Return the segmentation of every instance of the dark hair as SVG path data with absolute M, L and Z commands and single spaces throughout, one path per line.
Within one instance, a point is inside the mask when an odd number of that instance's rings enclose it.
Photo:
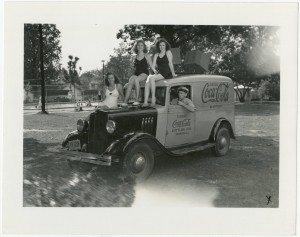
M 105 80 L 105 85 L 108 86 L 109 86 L 108 76 L 111 75 L 115 76 L 114 77 L 114 82 L 115 84 L 119 84 L 120 82 L 119 78 L 113 73 L 112 72 L 108 72 L 106 75 Z
M 140 43 L 142 43 L 144 47 L 143 52 L 146 53 L 148 52 L 147 47 L 144 41 L 142 40 L 137 40 L 134 45 L 132 49 L 132 53 L 133 51 L 136 55 L 138 52 L 137 45 Z
M 163 42 L 165 43 L 166 47 L 166 51 L 170 50 L 171 48 L 170 44 L 163 38 L 162 38 L 158 40 L 156 44 L 156 49 L 159 54 L 161 52 L 159 48 L 159 44 Z

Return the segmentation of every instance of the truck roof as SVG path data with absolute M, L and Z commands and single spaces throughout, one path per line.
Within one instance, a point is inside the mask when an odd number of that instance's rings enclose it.
M 162 80 L 156 82 L 156 86 L 166 86 L 179 83 L 183 83 L 200 82 L 215 82 L 213 81 L 222 82 L 228 82 L 232 83 L 232 80 L 229 78 L 224 76 L 216 75 L 204 75 L 195 74 L 191 75 L 181 75 L 175 78 Z

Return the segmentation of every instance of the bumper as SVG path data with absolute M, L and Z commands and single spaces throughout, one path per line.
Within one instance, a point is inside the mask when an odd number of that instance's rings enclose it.
M 106 166 L 111 166 L 116 163 L 119 163 L 120 160 L 119 157 L 108 154 L 102 154 L 102 155 L 90 153 L 64 150 L 63 153 L 62 151 L 64 157 L 68 160 L 73 161 L 77 161 L 99 165 Z

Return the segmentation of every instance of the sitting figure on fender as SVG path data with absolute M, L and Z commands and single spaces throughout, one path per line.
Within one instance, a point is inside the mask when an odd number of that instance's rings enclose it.
M 187 97 L 187 96 L 189 92 L 188 88 L 182 86 L 180 87 L 179 87 L 177 91 L 178 93 L 178 98 L 173 99 L 170 104 L 173 105 L 180 105 L 190 111 L 193 112 L 196 110 L 195 106 L 192 101 L 188 98 Z
M 124 98 L 122 85 L 121 85 L 120 81 L 116 75 L 110 72 L 109 71 L 106 75 L 105 82 L 105 86 L 103 87 L 102 96 L 103 101 L 99 103 L 98 107 L 103 108 L 117 108 L 118 106 L 118 100 L 123 100 Z
M 123 92 L 123 88 L 120 82 L 120 81 L 116 75 L 110 72 L 109 71 L 106 75 L 105 82 L 105 86 L 103 87 L 102 96 L 103 101 L 98 103 L 98 106 L 94 109 L 103 109 L 118 108 L 118 100 L 123 100 L 124 97 Z M 90 115 L 88 115 L 85 119 L 85 121 L 89 121 Z

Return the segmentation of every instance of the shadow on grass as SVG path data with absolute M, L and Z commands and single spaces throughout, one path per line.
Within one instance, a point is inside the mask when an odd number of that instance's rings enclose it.
M 220 159 L 222 162 L 215 171 L 218 173 L 224 174 L 224 178 L 221 178 L 219 184 L 219 195 L 215 202 L 215 206 L 220 207 L 250 207 L 275 208 L 279 206 L 279 144 L 274 137 L 262 137 L 240 136 L 236 140 L 232 145 L 230 155 Z M 268 202 L 268 196 L 271 196 L 271 202 Z
M 131 206 L 135 197 L 134 188 L 134 183 L 124 182 L 117 168 L 109 168 L 78 163 L 74 162 L 71 168 L 67 161 L 55 150 L 59 151 L 60 147 L 57 143 L 40 143 L 33 138 L 24 139 L 24 164 L 23 206 L 41 206 L 45 207 L 49 206 L 62 207 L 124 207 Z
M 53 116 L 64 117 L 71 117 L 68 115 L 64 115 L 60 113 L 50 112 L 49 111 L 49 116 Z
M 150 179 L 158 184 L 167 180 L 172 182 L 165 188 L 180 187 L 185 194 L 182 198 L 186 197 L 188 200 L 202 199 L 203 203 L 208 206 L 221 207 L 278 207 L 279 203 L 279 150 L 278 143 L 271 137 L 259 137 L 239 136 L 232 144 L 229 153 L 223 157 L 216 157 L 208 150 L 177 158 L 163 157 L 156 163 L 154 171 Z M 271 196 L 271 203 L 267 204 L 268 200 L 266 196 Z M 193 199 L 189 195 L 196 195 Z M 194 205 L 202 205 L 199 202 Z M 198 189 L 198 193 L 194 191 Z

